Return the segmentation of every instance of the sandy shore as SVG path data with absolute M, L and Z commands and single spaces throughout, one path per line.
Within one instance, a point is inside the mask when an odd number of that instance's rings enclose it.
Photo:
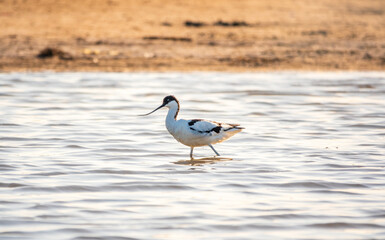
M 385 1 L 381 0 L 321 0 L 317 1 L 303 0 L 258 1 L 250 0 L 231 1 L 227 0 L 196 0 L 192 1 L 170 0 L 89 0 L 80 1 L 46 0 L 24 1 L 20 0 L 2 0 L 0 4 L 0 72 L 19 71 L 181 71 L 249 71 L 272 70 L 385 70 Z

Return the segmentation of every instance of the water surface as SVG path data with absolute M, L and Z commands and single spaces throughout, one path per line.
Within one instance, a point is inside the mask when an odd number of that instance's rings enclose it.
M 95 239 L 348 239 L 385 239 L 385 74 L 380 72 L 318 73 L 283 73 L 250 74 L 208 73 L 137 73 L 133 74 L 91 73 L 68 73 L 0 74 L 0 236 L 2 240 L 45 239 L 68 240 Z M 213 153 L 209 147 L 195 149 L 196 162 L 189 161 L 189 148 L 178 143 L 169 135 L 164 126 L 165 109 L 146 117 L 135 116 L 150 111 L 160 105 L 164 95 L 173 94 L 181 101 L 180 118 L 199 118 L 242 124 L 246 129 L 229 140 L 215 146 L 224 159 L 212 159 Z

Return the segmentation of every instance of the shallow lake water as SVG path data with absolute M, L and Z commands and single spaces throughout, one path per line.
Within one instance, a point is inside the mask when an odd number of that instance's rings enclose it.
M 300 73 L 282 72 L 278 73 L 27 73 L 0 74 L 0 240 L 44 239 L 67 240 L 98 239 L 346 239 L 385 239 L 385 72 Z M 175 141 L 165 128 L 164 122 L 167 110 L 163 109 L 145 117 L 136 116 L 153 110 L 160 105 L 164 96 L 174 94 L 181 103 L 180 119 L 202 118 L 216 121 L 241 124 L 245 130 L 215 147 L 223 158 L 216 158 L 209 147 L 195 148 L 195 161 L 189 161 L 189 148 Z

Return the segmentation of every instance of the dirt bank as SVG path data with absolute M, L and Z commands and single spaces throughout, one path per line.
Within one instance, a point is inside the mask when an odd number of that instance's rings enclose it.
M 385 1 L 381 0 L 321 0 L 317 1 L 305 0 L 256 1 L 252 0 L 229 1 L 217 0 L 208 1 L 200 0 L 191 1 L 165 0 L 92 0 L 76 1 L 54 0 L 1 0 L 0 5 L 0 71 L 40 71 L 44 70 L 63 71 L 192 71 L 199 70 L 232 71 L 285 70 L 385 70 Z

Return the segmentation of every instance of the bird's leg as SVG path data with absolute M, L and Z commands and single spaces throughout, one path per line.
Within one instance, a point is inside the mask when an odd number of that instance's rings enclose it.
M 220 154 L 215 150 L 211 144 L 207 145 L 214 151 L 217 156 L 220 156 Z
M 190 156 L 191 159 L 193 159 L 193 151 L 194 147 L 191 147 Z

